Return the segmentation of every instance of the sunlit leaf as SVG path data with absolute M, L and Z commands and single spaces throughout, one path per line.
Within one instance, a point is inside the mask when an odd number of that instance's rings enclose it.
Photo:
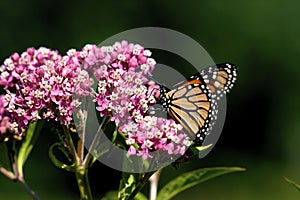
M 138 174 L 132 174 L 123 172 L 121 182 L 120 182 L 118 198 L 121 200 L 123 200 L 127 199 L 134 190 L 136 186 L 136 181 L 138 178 Z
M 26 132 L 25 136 L 23 140 L 20 148 L 18 152 L 17 159 L 18 172 L 21 174 L 23 174 L 23 167 L 25 164 L 36 142 L 39 136 L 45 121 L 43 120 L 37 120 L 37 121 L 30 123 Z
M 100 199 L 103 200 L 118 200 L 118 191 L 108 191 L 110 192 L 106 192 L 105 195 Z
M 147 200 L 148 198 L 144 196 L 146 195 L 143 195 L 145 194 L 139 193 L 135 196 L 134 200 Z
M 105 196 L 100 199 L 102 200 L 119 200 L 118 197 L 118 191 L 110 191 L 108 192 L 104 195 Z M 134 200 L 147 200 L 147 199 L 142 193 L 138 193 L 135 197 Z
M 205 150 L 211 147 L 213 145 L 211 144 L 204 146 L 196 146 L 195 149 L 197 149 L 198 153 L 201 151 Z
M 286 177 L 284 177 L 285 181 L 289 183 L 293 186 L 300 192 L 300 185 L 295 182 L 291 180 Z
M 240 171 L 244 171 L 245 169 L 237 167 L 218 167 L 216 168 L 204 168 L 185 173 L 179 176 L 171 181 L 161 189 L 159 193 L 158 192 L 157 200 L 166 200 L 171 199 L 176 195 L 183 191 L 192 187 L 198 184 L 213 178 L 229 173 Z

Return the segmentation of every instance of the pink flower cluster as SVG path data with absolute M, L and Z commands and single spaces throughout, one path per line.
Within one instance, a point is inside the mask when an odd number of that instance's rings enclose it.
M 136 155 L 141 156 L 145 159 L 152 157 L 150 153 L 154 151 L 158 151 L 161 150 L 167 152 L 168 154 L 172 154 L 185 155 L 186 151 L 191 144 L 190 138 L 181 132 L 182 126 L 176 123 L 172 120 L 169 120 L 152 116 L 145 116 L 140 123 L 132 122 L 124 125 L 120 127 L 120 131 L 128 135 L 128 139 L 126 140 L 126 144 L 130 146 L 128 153 L 128 155 Z
M 17 130 L 12 128 L 13 126 L 14 128 L 14 124 L 12 124 L 10 114 L 6 109 L 5 110 L 4 104 L 5 106 L 4 95 L 0 95 L 0 141 L 7 141 L 12 137 L 15 139 L 21 139 L 17 133 Z
M 152 52 L 139 45 L 122 41 L 109 46 L 98 47 L 88 44 L 80 52 L 73 49 L 69 50 L 66 56 L 61 56 L 55 51 L 45 48 L 34 49 L 30 48 L 20 55 L 15 53 L 5 60 L 4 64 L 0 67 L 0 86 L 4 87 L 6 94 L 0 102 L 2 108 L 9 112 L 10 119 L 1 113 L 1 125 L 0 129 L 1 133 L 9 127 L 21 137 L 29 122 L 39 119 L 53 119 L 66 124 L 72 120 L 72 113 L 80 104 L 80 97 L 92 97 L 101 116 L 112 116 L 111 120 L 115 122 L 122 134 L 127 137 L 126 142 L 129 148 L 128 155 L 137 155 L 146 158 L 151 157 L 150 153 L 161 149 L 169 154 L 176 154 L 183 155 L 191 143 L 186 135 L 180 131 L 182 127 L 171 120 L 148 116 L 149 107 L 153 105 L 159 97 L 159 86 L 147 79 L 145 75 L 151 75 L 156 63 L 150 56 Z M 97 90 L 93 89 L 93 83 L 97 83 Z M 77 99 L 71 98 L 75 92 Z
M 73 118 L 71 118 L 72 110 L 72 99 L 71 99 L 77 79 L 77 75 L 80 64 L 75 54 L 72 54 L 72 50 L 68 51 L 68 56 L 61 57 L 57 52 L 43 47 L 38 49 L 28 48 L 27 51 L 21 54 L 15 53 L 5 60 L 3 65 L 0 68 L 0 85 L 3 86 L 6 92 L 5 98 L 7 110 L 11 113 L 12 118 L 14 121 L 14 129 L 18 129 L 20 136 L 26 128 L 29 121 L 43 118 L 46 119 L 54 119 L 62 122 L 65 124 Z
M 97 109 L 102 116 L 107 115 L 112 116 L 112 120 L 119 126 L 119 131 L 127 137 L 126 143 L 129 147 L 128 155 L 136 155 L 141 156 L 145 159 L 151 157 L 150 152 L 161 150 L 171 154 L 176 154 L 183 155 L 191 143 L 186 135 L 180 131 L 182 127 L 171 120 L 148 116 L 147 112 L 150 106 L 156 103 L 158 97 L 159 87 L 152 81 L 148 82 L 148 79 L 143 75 L 147 74 L 150 75 L 156 63 L 151 57 L 151 52 L 138 45 L 123 41 L 117 42 L 112 46 L 98 47 L 94 45 L 87 45 L 80 54 L 84 55 L 83 68 L 87 70 L 91 70 L 97 81 L 98 85 L 94 101 L 98 104 Z M 84 80 L 88 80 L 88 72 L 84 72 L 85 76 Z
M 156 102 L 154 97 L 147 94 L 148 90 L 145 84 L 148 80 L 144 76 L 144 74 L 151 74 L 151 71 L 154 69 L 155 61 L 151 56 L 151 52 L 136 44 L 128 43 L 126 40 L 121 42 L 116 42 L 114 45 L 110 46 L 97 47 L 96 45 L 86 45 L 80 53 L 80 54 L 83 59 L 83 68 L 79 75 L 79 83 L 86 84 L 82 86 L 79 84 L 75 94 L 82 94 L 82 96 L 92 93 L 87 89 L 91 87 L 92 81 L 85 81 L 89 79 L 89 73 L 95 76 L 98 83 L 97 91 L 95 91 L 95 97 L 94 101 L 98 104 L 97 109 L 100 113 L 102 117 L 103 115 L 112 116 L 112 119 L 117 125 L 126 123 L 133 120 L 140 121 L 147 111 L 150 105 L 154 104 Z

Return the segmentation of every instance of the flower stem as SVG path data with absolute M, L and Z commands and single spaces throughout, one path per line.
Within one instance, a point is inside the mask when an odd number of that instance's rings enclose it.
M 149 180 L 150 182 L 150 196 L 149 200 L 156 200 L 157 194 L 158 185 L 159 179 L 162 169 L 160 169 L 154 173 L 150 178 Z
M 17 179 L 17 180 L 27 192 L 34 200 L 41 200 L 39 196 L 31 189 L 22 176 L 19 176 Z
M 0 165 L 0 172 L 8 178 L 13 181 L 19 182 L 21 185 L 32 198 L 32 199 L 36 200 L 40 200 L 40 198 L 29 186 L 26 182 L 23 175 L 23 170 L 22 166 L 21 168 L 18 167 L 17 156 L 15 152 L 15 140 L 12 144 L 8 144 L 7 142 L 7 151 L 12 171 L 10 171 Z
M 88 176 L 88 169 L 86 168 L 77 168 L 75 174 L 76 172 L 76 176 L 77 182 L 79 188 L 80 194 L 80 199 L 83 200 L 91 200 L 93 199 L 92 194 L 90 188 Z
M 86 132 L 87 118 L 88 114 L 89 106 L 88 98 L 83 99 L 85 100 L 83 112 L 81 121 L 82 127 L 82 131 L 81 133 L 79 132 L 80 141 L 79 139 L 78 144 L 77 154 L 82 164 L 84 157 L 84 153 Z
M 76 151 L 76 149 L 72 139 L 72 137 L 69 130 L 67 126 L 63 125 L 62 125 L 64 132 L 64 133 L 66 137 L 68 146 L 70 149 L 70 151 L 74 158 L 74 160 L 76 164 L 76 165 L 80 165 L 80 161 Z
M 20 183 L 21 185 L 31 197 L 35 200 L 40 200 L 40 197 L 37 195 L 35 193 L 29 186 L 26 182 L 23 176 L 19 175 L 20 176 L 17 176 L 13 173 L 9 171 L 3 167 L 0 167 L 0 172 L 8 178 L 13 181 L 16 181 Z
M 76 171 L 75 169 L 76 178 L 80 194 L 80 199 L 83 200 L 91 200 L 93 199 L 89 183 L 88 174 L 88 167 L 86 167 L 83 165 L 83 161 L 82 157 L 78 157 L 78 152 L 80 155 L 81 151 L 81 150 L 77 152 L 71 136 L 70 133 L 69 129 L 65 126 L 63 126 L 65 135 L 66 135 L 68 145 L 72 154 L 74 157 L 74 161 L 76 165 Z
M 9 171 L 3 167 L 0 167 L 0 172 L 4 175 L 11 180 L 16 180 L 16 176 L 10 171 Z
M 132 193 L 130 195 L 127 200 L 133 200 L 136 195 L 137 195 L 147 182 L 151 176 L 152 176 L 154 172 L 149 172 L 145 173 L 141 180 L 140 180 L 136 186 L 136 187 Z
M 102 136 L 101 131 L 103 131 L 107 124 L 110 122 L 111 118 L 112 117 L 104 117 L 103 120 L 100 125 L 95 135 L 91 145 L 85 158 L 83 162 L 83 164 L 85 167 L 86 168 L 90 166 L 92 164 L 90 163 L 94 156 L 93 155 L 94 152 L 97 148 L 99 144 L 101 136 Z

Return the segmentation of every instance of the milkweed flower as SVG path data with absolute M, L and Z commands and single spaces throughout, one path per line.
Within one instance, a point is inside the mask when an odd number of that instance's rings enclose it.
M 99 112 L 101 116 L 112 116 L 112 120 L 118 125 L 122 123 L 126 123 L 131 120 L 141 120 L 141 116 L 145 115 L 150 105 L 152 105 L 156 102 L 153 96 L 147 95 L 147 88 L 145 85 L 148 80 L 144 75 L 151 75 L 151 73 L 154 68 L 155 63 L 154 59 L 149 57 L 152 53 L 150 51 L 137 44 L 128 43 L 126 40 L 121 42 L 117 42 L 111 46 L 106 46 L 98 47 L 95 45 L 86 45 L 79 54 L 82 60 L 82 74 L 86 74 L 84 80 L 89 80 L 89 77 L 94 76 L 98 83 L 96 91 L 88 90 L 80 92 L 83 93 L 94 95 L 94 102 L 96 102 L 98 106 L 96 108 Z M 78 90 L 84 90 L 80 86 Z
M 38 48 L 40 49 L 29 48 L 21 54 L 15 53 L 5 60 L 3 65 L 0 68 L 0 85 L 4 87 L 6 94 L 4 98 L 6 103 L 6 108 L 11 114 L 12 119 L 16 129 L 18 130 L 21 136 L 30 121 L 34 121 L 40 119 L 53 119 L 57 121 L 60 121 L 65 124 L 73 118 L 71 118 L 72 110 L 72 100 L 71 98 L 74 90 L 74 86 L 77 81 L 77 76 L 80 65 L 77 55 L 71 53 L 76 51 L 69 50 L 68 55 L 63 57 L 57 52 L 44 47 Z
M 109 46 L 99 47 L 90 43 L 78 51 L 70 49 L 64 57 L 60 55 L 55 51 L 42 47 L 38 49 L 30 48 L 22 54 L 15 53 L 5 60 L 0 69 L 0 85 L 4 87 L 6 94 L 3 98 L 4 107 L 10 114 L 10 125 L 21 137 L 29 122 L 41 119 L 53 119 L 67 125 L 71 120 L 74 109 L 79 109 L 81 103 L 80 98 L 89 97 L 97 104 L 96 108 L 101 116 L 110 116 L 112 121 L 114 121 L 126 138 L 126 143 L 128 147 L 128 155 L 137 155 L 147 159 L 153 151 L 162 150 L 169 154 L 178 154 L 183 155 L 190 144 L 187 136 L 181 131 L 182 127 L 171 120 L 148 115 L 149 108 L 154 105 L 159 97 L 159 87 L 147 79 L 146 75 L 150 76 L 157 62 L 151 56 L 151 52 L 140 45 L 121 41 Z M 98 84 L 93 90 L 94 83 Z M 8 122 L 6 117 L 3 122 Z
M 166 152 L 170 155 L 176 154 L 184 156 L 186 151 L 191 144 L 190 138 L 185 135 L 182 131 L 182 126 L 174 121 L 156 117 L 154 116 L 145 116 L 141 122 L 131 122 L 120 127 L 120 131 L 127 135 L 128 139 L 126 140 L 126 144 L 130 146 L 128 153 L 128 155 L 135 155 L 142 156 L 144 159 L 151 158 L 151 152 L 158 151 L 160 150 Z
M 159 97 L 159 87 L 153 81 L 149 81 L 145 75 L 151 75 L 156 63 L 154 59 L 150 57 L 152 52 L 137 44 L 133 44 L 126 41 L 118 42 L 111 46 L 98 47 L 94 45 L 86 45 L 80 53 L 83 59 L 82 63 L 82 68 L 94 76 L 98 82 L 97 89 L 94 93 L 94 101 L 99 106 L 95 107 L 101 116 L 112 116 L 111 120 L 115 122 L 119 129 L 126 138 L 126 143 L 128 146 L 128 156 L 133 155 L 142 156 L 144 159 L 152 157 L 151 152 L 161 150 L 165 152 L 169 155 L 177 154 L 178 155 L 185 155 L 185 152 L 191 143 L 188 137 L 181 131 L 182 127 L 174 122 L 175 121 L 147 115 L 149 108 L 154 105 Z M 84 79 L 88 81 L 88 76 Z
M 21 139 L 19 135 L 18 134 L 18 130 L 15 129 L 15 124 L 13 123 L 12 122 L 10 115 L 10 114 L 6 108 L 5 107 L 6 102 L 4 100 L 4 95 L 0 95 L 0 142 L 4 141 L 8 141 L 11 138 L 17 139 Z

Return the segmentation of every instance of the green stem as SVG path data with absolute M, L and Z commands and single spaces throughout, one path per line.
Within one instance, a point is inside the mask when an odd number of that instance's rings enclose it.
M 19 173 L 16 160 L 15 145 L 15 141 L 8 143 L 6 143 L 7 151 L 8 156 L 10 165 L 12 170 L 16 177 L 18 177 Z
M 24 179 L 24 177 L 19 175 L 20 176 L 17 176 L 13 173 L 9 171 L 3 167 L 0 167 L 0 172 L 8 178 L 13 181 L 16 181 L 20 183 L 21 185 L 31 197 L 35 200 L 40 200 L 40 197 L 37 195 L 35 193 L 29 186 Z
M 83 200 L 91 200 L 93 199 L 92 194 L 90 188 L 88 176 L 88 168 L 83 165 L 83 163 L 82 159 L 76 154 L 81 152 L 77 152 L 72 139 L 69 129 L 65 126 L 63 126 L 65 135 L 66 135 L 68 145 L 72 154 L 74 157 L 74 161 L 76 165 L 76 170 L 75 172 L 78 186 L 80 194 L 80 199 Z
M 76 166 L 80 165 L 80 161 L 76 151 L 76 149 L 71 136 L 70 133 L 70 132 L 67 126 L 63 125 L 62 125 L 64 132 L 65 135 L 67 140 L 68 147 L 70 148 L 70 152 L 71 152 L 75 160 Z
M 19 176 L 17 180 L 27 192 L 32 198 L 32 199 L 37 200 L 41 200 L 39 196 L 31 189 L 22 176 Z
M 98 147 L 101 135 L 102 135 L 101 132 L 106 126 L 110 121 L 111 119 L 111 117 L 104 117 L 103 120 L 100 125 L 98 129 L 92 142 L 92 144 L 83 162 L 83 166 L 84 164 L 85 168 L 87 168 L 92 164 L 90 163 L 93 158 L 93 153 L 97 147 Z
M 140 180 L 136 186 L 136 187 L 132 193 L 130 195 L 127 200 L 133 200 L 135 196 L 139 193 L 144 186 L 152 175 L 153 175 L 154 172 L 149 172 L 145 173 L 141 180 Z
M 85 100 L 83 112 L 83 118 L 81 122 L 82 126 L 82 131 L 83 132 L 79 133 L 80 140 L 78 141 L 78 145 L 77 154 L 79 158 L 81 163 L 83 162 L 84 156 L 85 141 L 86 131 L 87 119 L 89 107 L 89 103 L 88 98 L 85 98 Z
M 88 176 L 88 169 L 86 168 L 77 168 L 75 174 L 76 172 L 77 183 L 79 188 L 81 200 L 91 200 L 93 199 L 92 194 L 90 188 Z
M 150 179 L 150 195 L 149 200 L 156 200 L 157 194 L 158 184 L 160 176 L 162 169 L 160 169 L 154 173 L 150 178 L 149 181 Z
M 11 180 L 14 180 L 12 181 L 16 180 L 16 176 L 13 174 L 15 173 L 13 173 L 10 171 L 9 171 L 3 167 L 0 167 L 0 173 L 1 173 Z

